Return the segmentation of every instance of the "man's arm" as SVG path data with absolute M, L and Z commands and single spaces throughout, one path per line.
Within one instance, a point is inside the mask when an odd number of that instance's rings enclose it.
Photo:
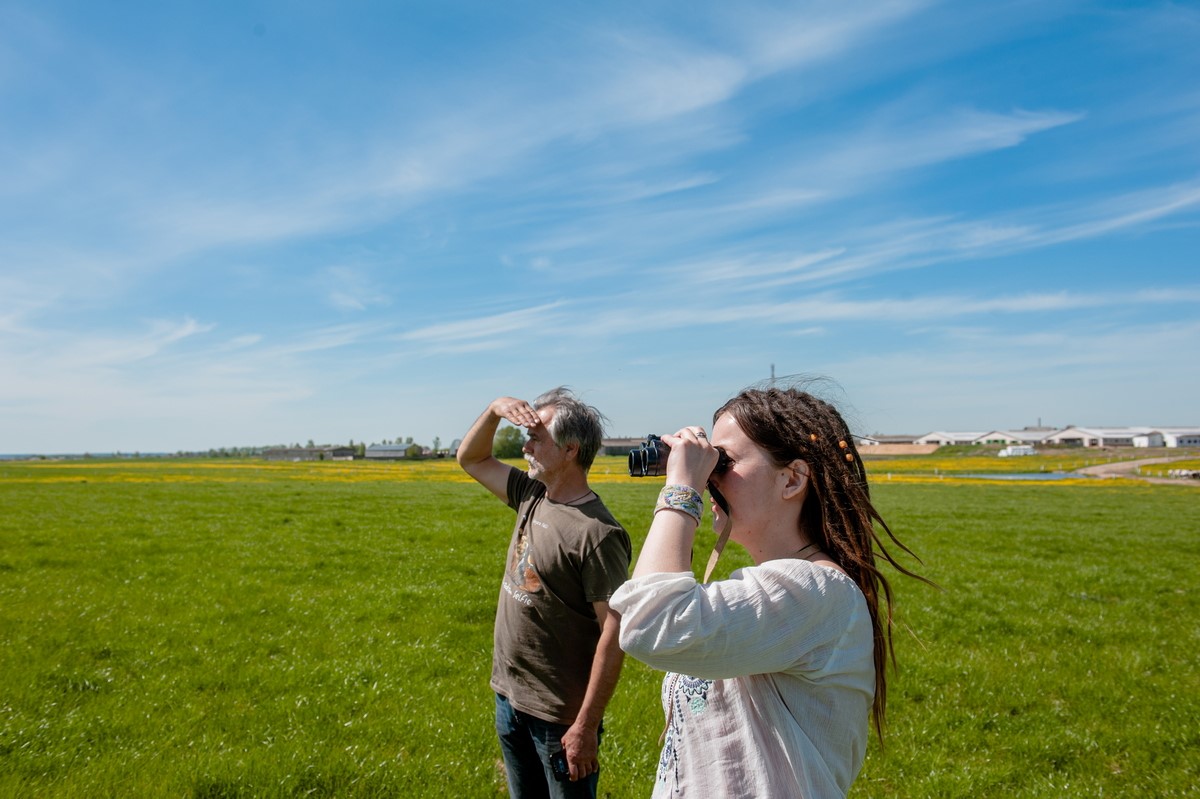
M 567 756 L 571 780 L 580 779 L 598 771 L 598 730 L 605 710 L 615 690 L 623 663 L 624 654 L 619 645 L 619 616 L 608 608 L 608 602 L 594 602 L 593 606 L 602 630 L 593 661 L 586 692 L 578 717 L 561 740 Z
M 492 455 L 494 437 L 501 420 L 506 419 L 513 423 L 527 428 L 539 424 L 540 420 L 535 410 L 525 401 L 510 397 L 500 397 L 493 401 L 474 423 L 461 442 L 457 454 L 457 462 L 467 473 L 501 499 L 507 501 L 507 481 L 511 467 Z

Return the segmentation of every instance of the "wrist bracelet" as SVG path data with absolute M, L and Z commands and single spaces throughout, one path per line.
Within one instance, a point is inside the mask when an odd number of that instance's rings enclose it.
M 659 495 L 655 509 L 655 513 L 667 509 L 682 511 L 692 517 L 699 524 L 701 519 L 702 509 L 702 497 L 699 491 L 688 485 L 665 485 Z

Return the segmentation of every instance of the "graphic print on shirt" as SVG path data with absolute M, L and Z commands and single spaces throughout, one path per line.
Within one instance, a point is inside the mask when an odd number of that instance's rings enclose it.
M 541 584 L 532 555 L 529 535 L 522 531 L 514 548 L 513 561 L 510 567 L 510 578 L 515 588 L 528 593 L 535 593 L 541 590 Z
M 663 700 L 667 710 L 667 726 L 657 774 L 657 781 L 666 783 L 673 776 L 676 793 L 679 789 L 679 762 L 678 751 L 686 718 L 702 715 L 707 709 L 709 689 L 715 681 L 670 672 L 663 682 Z

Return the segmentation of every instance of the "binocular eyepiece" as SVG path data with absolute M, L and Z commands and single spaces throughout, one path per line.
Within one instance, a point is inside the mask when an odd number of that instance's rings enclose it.
M 658 435 L 651 434 L 638 448 L 629 452 L 629 475 L 635 477 L 652 477 L 665 475 L 670 448 Z M 719 458 L 712 474 L 721 474 L 729 467 L 729 457 L 723 448 L 717 447 Z

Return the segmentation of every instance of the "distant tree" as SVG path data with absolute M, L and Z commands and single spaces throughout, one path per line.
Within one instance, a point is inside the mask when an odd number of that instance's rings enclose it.
M 521 428 L 514 426 L 505 426 L 496 433 L 493 444 L 493 455 L 498 458 L 522 458 L 522 449 L 526 440 L 525 436 Z
M 361 442 L 355 446 L 355 457 L 359 459 L 365 458 L 365 454 L 366 446 L 365 442 Z
M 433 440 L 433 445 L 432 449 L 435 454 L 439 451 L 440 447 L 440 437 L 435 436 Z
M 306 447 L 310 449 L 315 448 L 315 444 L 313 440 L 313 439 L 310 438 L 307 442 Z

